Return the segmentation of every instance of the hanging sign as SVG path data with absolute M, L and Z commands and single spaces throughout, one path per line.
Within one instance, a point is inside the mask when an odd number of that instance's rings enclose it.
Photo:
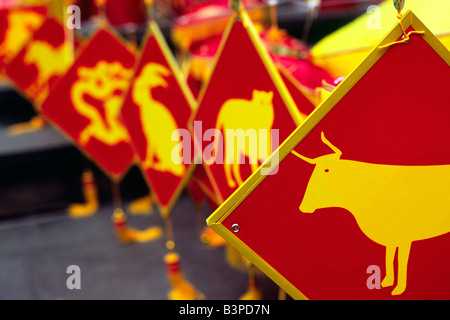
M 445 93 L 440 88 L 450 82 L 450 53 L 412 12 L 408 12 L 355 71 L 343 80 L 330 95 L 286 141 L 277 151 L 280 162 L 276 175 L 252 175 L 208 220 L 208 224 L 277 283 L 294 298 L 325 299 L 450 299 L 450 255 L 450 209 L 448 199 L 450 188 L 450 110 Z M 409 38 L 409 42 L 403 43 L 402 39 Z
M 66 135 L 91 159 L 107 174 L 114 179 L 122 177 L 134 160 L 134 153 L 126 127 L 122 123 L 120 117 L 121 108 L 132 77 L 135 61 L 135 57 L 119 39 L 109 31 L 102 29 L 96 33 L 72 66 L 58 83 L 41 107 L 42 114 Z

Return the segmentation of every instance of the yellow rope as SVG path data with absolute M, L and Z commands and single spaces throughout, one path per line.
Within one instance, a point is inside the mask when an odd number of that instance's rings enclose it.
M 402 40 L 392 42 L 382 46 L 379 46 L 379 49 L 384 49 L 397 44 L 400 44 L 409 42 L 411 34 L 425 34 L 425 31 L 411 31 L 408 33 L 407 34 L 402 24 L 401 20 L 403 16 L 401 12 L 401 7 L 397 14 L 398 22 L 402 30 L 403 35 Z

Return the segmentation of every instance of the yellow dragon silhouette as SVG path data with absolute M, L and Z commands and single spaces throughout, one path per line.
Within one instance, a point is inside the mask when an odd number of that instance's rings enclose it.
M 171 73 L 167 68 L 157 63 L 148 63 L 142 69 L 140 75 L 136 78 L 132 92 L 132 97 L 134 101 L 140 108 L 140 116 L 143 128 L 147 141 L 146 157 L 142 165 L 144 169 L 152 168 L 152 169 L 163 172 L 169 172 L 176 176 L 184 176 L 186 169 L 183 163 L 176 164 L 172 159 L 172 152 L 179 142 L 172 140 L 172 135 L 179 129 L 173 116 L 166 106 L 152 98 L 152 89 L 159 87 L 167 88 L 168 84 L 164 77 L 168 77 Z
M 120 142 L 129 140 L 127 131 L 120 121 L 119 116 L 123 100 L 124 93 L 128 88 L 130 79 L 132 75 L 132 70 L 126 68 L 119 62 L 113 62 L 99 61 L 93 68 L 81 67 L 78 70 L 78 79 L 71 88 L 71 99 L 76 110 L 82 115 L 90 120 L 90 124 L 80 132 L 78 140 L 82 145 L 86 145 L 91 138 L 95 138 L 108 145 L 115 145 Z M 103 118 L 98 109 L 85 100 L 87 96 L 102 102 L 104 110 L 105 117 Z

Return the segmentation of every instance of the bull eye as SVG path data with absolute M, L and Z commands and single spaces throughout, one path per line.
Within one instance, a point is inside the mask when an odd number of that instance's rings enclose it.
M 327 173 L 331 170 L 328 169 L 323 170 L 326 172 L 324 173 Z

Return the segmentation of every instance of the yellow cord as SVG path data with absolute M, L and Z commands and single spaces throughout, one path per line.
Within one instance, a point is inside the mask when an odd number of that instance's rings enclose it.
M 403 16 L 400 9 L 397 14 L 398 22 L 402 30 L 403 36 L 402 40 L 392 42 L 383 46 L 379 46 L 379 49 L 384 49 L 397 44 L 400 44 L 409 42 L 411 34 L 425 34 L 425 31 L 412 31 L 408 33 L 407 34 L 402 24 L 401 20 Z

